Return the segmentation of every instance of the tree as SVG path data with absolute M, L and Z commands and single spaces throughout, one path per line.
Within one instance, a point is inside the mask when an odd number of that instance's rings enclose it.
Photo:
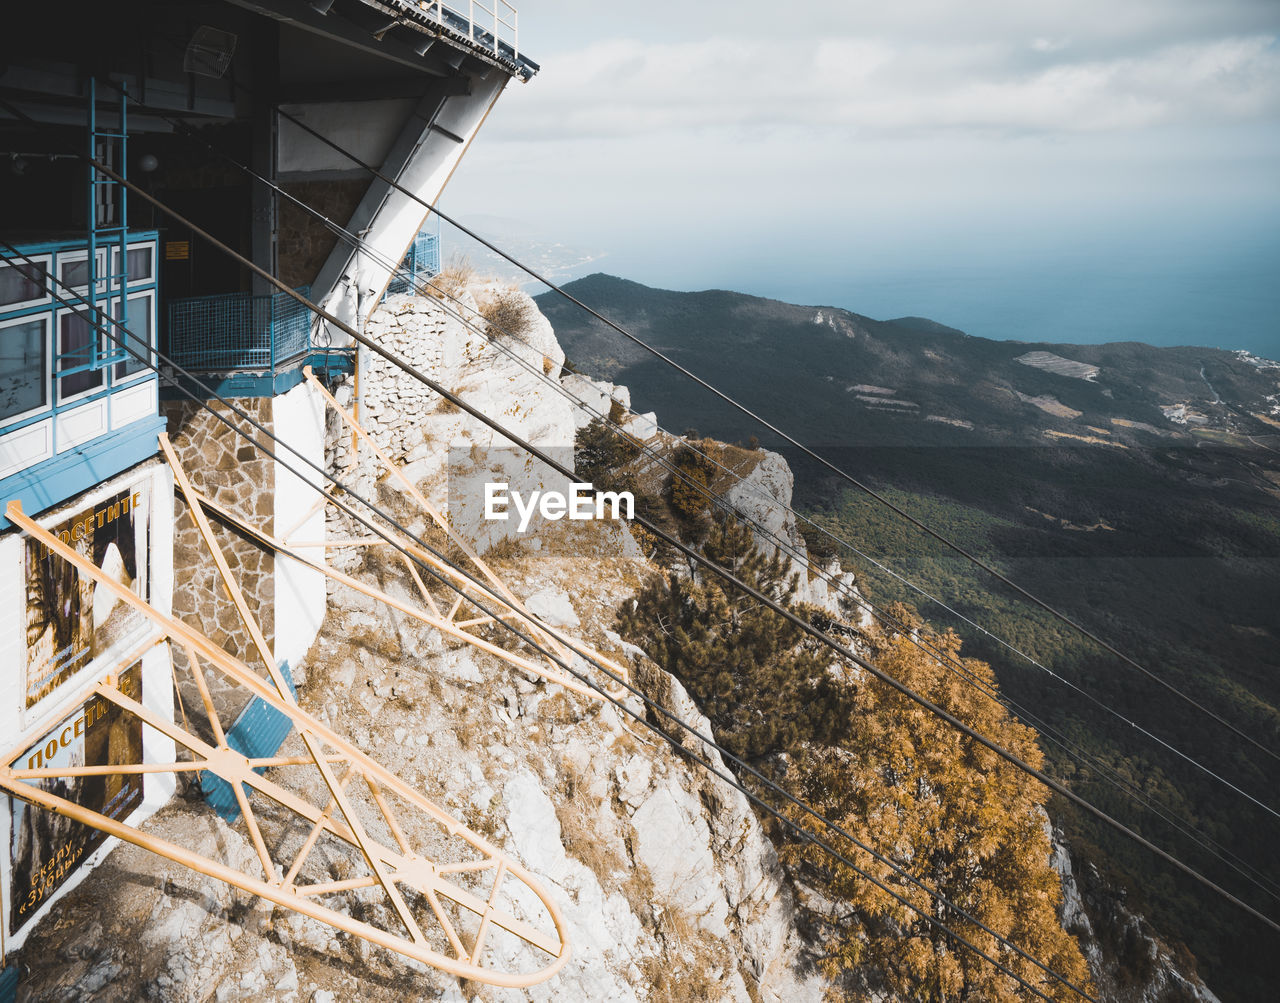
M 600 418 L 596 418 L 577 433 L 575 441 L 575 472 L 583 481 L 591 483 L 596 491 L 630 492 L 634 498 L 638 515 L 652 516 L 655 501 L 642 490 L 633 470 L 630 466 L 641 454 L 641 445 L 627 433 L 617 431 Z
M 709 486 L 717 468 L 714 462 L 706 453 L 707 449 L 715 448 L 704 442 L 700 451 L 685 445 L 679 447 L 672 460 L 674 469 L 669 489 L 669 501 L 674 512 L 686 522 L 695 522 L 709 508 L 711 496 Z
M 640 456 L 640 445 L 631 437 L 617 431 L 602 419 L 597 417 L 578 432 L 575 438 L 575 470 L 578 475 L 598 487 L 620 490 L 613 485 L 625 475 L 622 469 Z
M 650 581 L 619 617 L 622 635 L 645 648 L 656 662 L 679 678 L 708 717 L 718 740 L 735 755 L 754 763 L 774 753 L 793 750 L 806 741 L 828 741 L 846 712 L 840 689 L 825 670 L 831 659 L 804 642 L 801 630 L 743 593 L 716 580 L 693 580 L 671 575 Z M 757 551 L 749 529 L 721 516 L 713 519 L 703 550 L 707 557 L 781 603 L 790 604 L 798 584 L 783 559 Z
M 1033 779 L 868 673 L 857 678 L 847 727 L 838 746 L 806 749 L 793 773 L 797 794 L 853 835 L 1054 970 L 1081 985 L 1089 981 L 1079 944 L 1062 929 L 1056 911 L 1061 895 L 1059 878 L 1051 866 L 1044 790 Z M 783 854 L 790 864 L 811 873 L 837 905 L 823 967 L 833 976 L 857 966 L 874 970 L 895 997 L 923 1001 L 979 1000 L 994 1003 L 1029 998 L 1014 980 L 841 863 L 810 845 L 788 845 Z M 1033 730 L 1015 721 L 1001 705 L 978 692 L 898 633 L 874 637 L 874 661 L 889 674 L 1038 768 L 1042 761 Z M 934 916 L 1053 999 L 1077 999 L 1075 993 L 915 886 L 828 828 L 821 833 L 858 865 L 925 913 Z M 950 661 L 961 662 L 959 637 L 950 632 L 926 637 Z M 964 658 L 964 670 L 994 692 L 996 684 L 989 665 Z

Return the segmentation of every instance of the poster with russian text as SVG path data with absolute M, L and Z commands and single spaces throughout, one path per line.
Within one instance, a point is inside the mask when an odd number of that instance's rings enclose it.
M 10 932 L 16 932 L 106 838 L 100 830 L 11 797 L 11 841 Z M 86 766 L 138 764 L 142 761 L 142 721 L 103 697 L 94 697 L 53 728 L 10 765 L 15 769 L 53 769 Z M 55 777 L 26 781 L 50 793 L 113 819 L 123 819 L 143 802 L 143 776 L 116 774 L 95 776 Z M 141 701 L 141 661 L 120 675 L 119 690 L 133 700 Z
M 127 656 L 126 647 L 144 638 L 149 627 L 142 615 L 35 539 L 28 539 L 25 547 L 26 597 L 26 638 L 25 707 L 33 708 L 101 655 Z M 116 581 L 146 598 L 148 519 L 147 491 L 139 484 L 84 509 L 50 529 L 52 534 L 90 560 Z

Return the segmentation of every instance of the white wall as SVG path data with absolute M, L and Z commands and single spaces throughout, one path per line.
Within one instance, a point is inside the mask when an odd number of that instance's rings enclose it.
M 296 667 L 312 645 L 324 617 L 327 599 L 325 575 L 290 559 L 277 555 L 275 566 L 275 635 L 274 654 L 277 664 L 285 660 Z M 294 475 L 277 461 L 275 468 L 274 533 L 278 538 L 289 532 L 289 541 L 305 542 L 324 540 L 325 522 L 323 507 L 315 511 L 297 528 L 300 518 L 310 510 L 319 496 L 316 489 L 326 483 L 319 472 L 310 468 L 283 447 L 276 454 L 306 477 Z M 273 431 L 280 440 L 323 469 L 324 465 L 324 400 L 307 382 L 272 400 Z M 299 556 L 318 563 L 324 563 L 324 547 L 299 548 Z
M 6 668 L 0 675 L 0 755 L 22 752 L 82 704 L 86 690 L 116 666 L 111 651 L 92 661 L 29 712 L 25 705 L 26 619 L 24 534 L 14 529 L 0 539 L 0 664 Z M 44 528 L 53 526 L 130 486 L 145 495 L 149 520 L 149 590 L 153 607 L 166 614 L 171 611 L 173 580 L 173 481 L 168 466 L 158 461 L 151 461 L 101 484 L 36 519 Z M 10 797 L 0 797 L 0 915 L 7 950 L 15 950 L 51 911 L 56 910 L 58 900 L 77 885 L 117 844 L 111 837 L 81 863 L 74 872 L 15 935 L 10 936 L 11 849 L 12 841 Z M 142 696 L 144 705 L 166 720 L 173 720 L 173 695 L 168 645 L 162 642 L 149 650 L 142 660 Z M 124 820 L 131 825 L 139 824 L 162 806 L 173 794 L 176 779 L 170 773 L 145 776 L 143 803 Z M 174 742 L 143 726 L 143 757 L 145 762 L 173 762 Z
M 412 113 L 417 101 L 411 98 L 367 101 L 331 102 L 281 105 L 281 111 L 293 116 L 331 141 L 367 163 L 381 165 L 407 117 Z M 349 174 L 359 170 L 352 160 L 303 130 L 282 115 L 278 123 L 278 173 L 284 175 L 328 172 Z

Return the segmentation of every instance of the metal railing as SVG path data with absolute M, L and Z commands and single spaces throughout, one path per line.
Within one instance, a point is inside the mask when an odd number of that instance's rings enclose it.
M 274 373 L 279 366 L 306 355 L 311 347 L 312 312 L 284 293 L 254 295 L 247 293 L 231 293 L 173 300 L 169 304 L 167 326 L 169 353 L 176 363 L 188 369 L 210 372 L 248 370 Z M 296 291 L 310 298 L 310 286 L 303 286 Z
M 420 231 L 416 235 L 396 274 L 394 274 L 385 292 L 389 295 L 398 293 L 416 292 L 423 281 L 433 277 L 440 272 L 440 239 L 438 233 Z
M 466 35 L 470 41 L 492 50 L 496 56 L 507 56 L 513 60 L 519 57 L 518 10 L 506 0 L 490 0 L 491 6 L 486 6 L 483 0 L 466 0 L 466 6 L 459 0 L 447 4 L 439 0 L 418 0 L 416 7 L 429 15 L 439 24 Z M 502 52 L 504 47 L 510 50 L 506 53 Z

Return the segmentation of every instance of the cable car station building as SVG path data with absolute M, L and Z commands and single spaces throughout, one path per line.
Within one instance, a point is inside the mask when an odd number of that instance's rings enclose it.
M 187 507 L 174 498 L 174 473 L 159 451 L 163 432 L 195 489 L 210 501 L 298 539 L 323 540 L 324 519 L 312 486 L 249 444 L 200 406 L 220 395 L 317 464 L 324 464 L 324 404 L 302 375 L 308 365 L 333 382 L 358 365 L 353 348 L 304 307 L 208 243 L 202 230 L 358 329 L 396 276 L 387 263 L 425 254 L 423 207 L 365 169 L 369 166 L 433 203 L 508 81 L 527 81 L 538 68 L 520 52 L 515 11 L 510 5 L 370 0 L 117 0 L 59 5 L 54 26 L 48 10 L 7 10 L 0 48 L 0 506 L 17 501 L 23 514 L 161 613 L 175 615 L 246 661 L 251 644 L 220 587 Z M 69 761 L 95 766 L 173 761 L 173 742 L 120 721 L 112 706 L 81 699 L 88 684 L 109 677 L 160 719 L 176 717 L 169 651 L 146 618 L 0 514 L 0 742 L 15 764 L 34 769 Z M 13 950 L 112 844 L 98 831 L 10 797 L 0 798 L 0 916 L 6 948 Z M 215 524 L 214 531 L 280 666 L 307 652 L 325 612 L 324 577 Z M 138 821 L 172 796 L 172 775 L 135 773 L 82 778 L 62 794 L 113 818 Z M 252 707 L 222 706 L 225 717 L 253 722 Z M 335 225 L 362 237 L 359 252 L 333 231 Z M 157 209 L 144 194 L 179 212 L 182 221 Z M 238 426 L 252 432 L 245 419 L 216 404 Z M 319 210 L 332 226 L 304 211 L 293 199 Z

